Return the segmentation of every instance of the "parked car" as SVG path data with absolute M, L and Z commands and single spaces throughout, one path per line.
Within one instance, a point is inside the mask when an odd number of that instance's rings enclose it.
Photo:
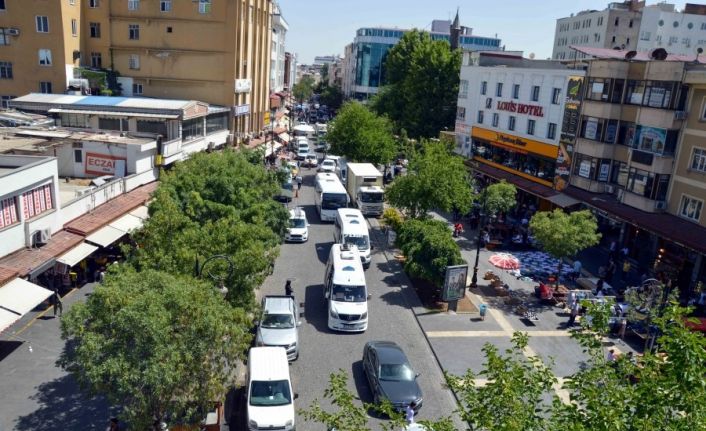
M 256 347 L 267 346 L 282 347 L 287 351 L 287 360 L 292 361 L 297 359 L 299 355 L 298 344 L 298 327 L 302 323 L 299 319 L 299 308 L 293 296 L 267 295 L 262 300 L 262 314 L 259 323 L 256 338 Z
M 418 411 L 423 402 L 422 392 L 417 381 L 418 375 L 412 368 L 404 352 L 396 343 L 389 341 L 370 341 L 365 344 L 363 355 L 363 367 L 374 399 L 374 403 L 378 404 L 384 399 L 388 399 L 396 410 L 404 411 L 408 405 L 415 402 L 414 411 Z
M 274 197 L 277 201 L 285 203 L 291 202 L 293 198 L 293 184 L 290 180 L 290 182 L 286 182 L 282 185 L 278 194 Z
M 303 209 L 298 207 L 290 211 L 289 224 L 285 234 L 285 240 L 293 242 L 306 242 L 308 239 L 308 228 L 309 224 L 305 213 Z
M 336 169 L 336 162 L 330 159 L 326 159 L 322 161 L 319 166 L 318 171 L 322 172 L 326 172 L 335 173 Z
M 318 158 L 316 154 L 310 153 L 305 156 L 305 158 L 303 164 L 304 164 L 309 167 L 317 167 L 318 165 Z

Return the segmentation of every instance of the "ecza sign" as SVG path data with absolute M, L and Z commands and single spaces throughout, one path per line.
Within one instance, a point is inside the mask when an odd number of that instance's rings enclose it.
M 85 162 L 85 171 L 87 174 L 104 175 L 109 175 L 124 176 L 125 164 L 126 159 L 122 158 L 118 158 L 113 156 L 93 153 L 86 153 Z

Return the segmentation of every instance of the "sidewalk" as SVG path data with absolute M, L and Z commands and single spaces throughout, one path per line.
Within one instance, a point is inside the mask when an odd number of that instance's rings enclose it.
M 106 400 L 101 397 L 85 397 L 72 377 L 55 364 L 65 345 L 60 336 L 60 317 L 53 318 L 53 308 L 49 307 L 46 311 L 29 313 L 4 332 L 0 337 L 0 366 L 2 402 L 0 406 L 0 430 L 45 431 L 61 429 L 68 430 L 105 430 L 112 412 Z M 76 302 L 83 301 L 94 291 L 95 283 L 89 283 L 81 288 L 73 290 L 63 298 L 64 312 L 68 311 Z

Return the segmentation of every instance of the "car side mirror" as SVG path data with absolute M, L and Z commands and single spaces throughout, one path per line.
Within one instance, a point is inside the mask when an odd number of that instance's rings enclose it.
M 368 300 L 372 299 L 372 294 L 368 294 L 367 297 Z
M 299 398 L 299 394 L 298 393 L 294 393 L 294 399 L 298 399 Z
M 372 250 L 375 248 L 374 245 L 371 244 L 370 247 L 371 251 Z
M 418 378 L 421 374 L 422 373 L 416 373 L 415 378 Z

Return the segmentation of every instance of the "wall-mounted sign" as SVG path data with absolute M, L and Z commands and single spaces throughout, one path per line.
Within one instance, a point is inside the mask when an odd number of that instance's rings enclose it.
M 237 117 L 240 116 L 248 115 L 250 112 L 250 108 L 249 104 L 245 104 L 243 105 L 239 105 L 233 106 L 233 115 Z
M 252 83 L 251 79 L 236 79 L 235 82 L 235 93 L 248 93 L 251 91 L 251 87 Z
M 120 158 L 108 155 L 93 153 L 86 153 L 85 158 L 85 171 L 87 174 L 124 176 L 125 172 L 125 166 L 126 158 Z
M 518 103 L 511 101 L 498 101 L 496 109 L 498 110 L 505 111 L 539 117 L 543 117 L 544 115 L 542 106 Z
M 492 145 L 499 146 L 507 149 L 511 149 L 517 152 L 538 154 L 551 159 L 556 159 L 558 155 L 558 147 L 554 144 L 550 144 L 517 136 L 503 133 L 492 130 L 474 126 L 471 134 L 473 138 L 485 141 Z
M 447 266 L 446 270 L 444 286 L 442 292 L 442 301 L 455 301 L 464 298 L 468 271 L 468 265 L 459 265 L 455 266 Z

